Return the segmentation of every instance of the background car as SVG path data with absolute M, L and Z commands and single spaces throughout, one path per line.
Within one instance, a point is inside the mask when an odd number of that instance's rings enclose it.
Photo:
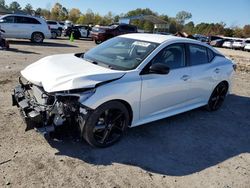
M 70 38 L 72 31 L 73 33 L 73 35 L 75 39 L 83 38 L 87 38 L 91 36 L 90 34 L 91 30 L 91 27 L 90 27 L 86 25 L 74 25 L 76 26 L 68 27 L 66 28 L 68 29 L 63 30 L 63 35 L 65 36 L 69 36 Z
M 225 39 L 216 39 L 218 40 L 214 40 L 210 42 L 210 45 L 214 47 L 222 47 L 223 43 L 224 43 Z
M 94 40 L 96 44 L 100 44 L 102 42 L 113 37 L 124 34 L 131 33 L 137 33 L 137 27 L 132 25 L 126 24 L 112 24 L 114 25 L 107 26 L 103 26 L 93 27 L 91 32 L 91 36 L 93 40 Z
M 46 21 L 51 30 L 52 38 L 60 37 L 62 33 L 63 27 L 63 26 L 59 24 L 59 22 L 52 20 L 48 20 Z
M 243 50 L 245 46 L 245 41 L 242 39 L 238 39 L 234 41 L 232 45 L 232 48 L 237 50 L 238 49 Z
M 35 17 L 27 15 L 12 14 L 8 14 L 1 17 L 0 18 L 0 25 L 3 30 L 5 30 L 5 37 L 8 38 L 29 39 L 33 42 L 37 43 L 41 43 L 46 38 L 50 38 L 51 36 L 51 32 L 49 27 L 46 22 L 43 18 Z
M 250 39 L 248 39 L 245 41 L 245 45 L 244 50 L 246 51 L 250 51 Z
M 230 48 L 231 50 L 232 46 L 232 45 L 234 41 L 235 40 L 230 40 L 230 38 L 227 42 L 226 40 L 222 45 L 222 47 L 226 48 Z

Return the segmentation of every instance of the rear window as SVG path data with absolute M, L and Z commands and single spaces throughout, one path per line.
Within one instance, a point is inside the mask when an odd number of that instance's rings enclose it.
M 250 44 L 250 40 L 246 40 L 245 43 Z

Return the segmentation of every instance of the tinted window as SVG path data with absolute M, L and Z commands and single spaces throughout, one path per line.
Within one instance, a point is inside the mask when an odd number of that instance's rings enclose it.
M 210 63 L 212 61 L 215 55 L 213 51 L 207 48 L 208 60 Z
M 47 24 L 53 25 L 57 25 L 57 23 L 52 21 L 47 21 Z
M 207 48 L 199 45 L 195 45 L 191 44 L 189 45 L 190 59 L 190 64 L 193 65 L 197 65 L 209 63 L 208 62 Z
M 178 68 L 185 67 L 185 48 L 183 44 L 175 44 L 170 46 L 169 46 L 164 49 L 158 53 L 152 61 L 152 64 L 159 63 L 163 63 L 167 65 L 170 69 L 174 69 Z
M 135 31 L 135 28 L 131 26 L 126 25 L 122 25 L 118 27 L 120 28 L 119 29 L 123 31 L 131 31 L 129 32 L 134 31 Z
M 23 17 L 18 16 L 17 18 L 16 16 L 16 23 L 25 24 L 39 24 L 41 23 L 37 20 L 33 18 Z
M 3 23 L 14 23 L 14 16 L 8 16 L 6 17 L 5 17 L 1 20 L 3 20 Z

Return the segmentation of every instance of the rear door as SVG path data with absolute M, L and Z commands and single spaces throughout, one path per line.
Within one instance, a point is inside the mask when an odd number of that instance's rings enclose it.
M 208 48 L 207 47 L 196 44 L 189 44 L 188 46 L 189 58 L 189 64 L 191 71 L 191 78 L 192 76 L 190 88 L 193 92 L 191 99 L 193 105 L 202 103 L 206 103 L 212 91 L 214 86 L 218 81 L 220 78 L 221 67 L 220 67 L 214 62 L 215 58 L 215 55 L 213 51 Z
M 41 29 L 40 27 L 41 23 L 37 20 L 34 18 L 22 16 L 17 16 L 16 19 L 16 24 L 19 29 L 19 33 L 22 37 L 23 38 L 31 38 L 32 33 L 36 31 L 40 31 L 41 33 Z
M 166 115 L 166 113 L 175 114 L 176 110 L 180 110 L 188 104 L 190 92 L 189 88 L 190 80 L 190 68 L 186 66 L 186 52 L 184 44 L 173 44 L 168 46 L 158 53 L 155 57 L 150 63 L 147 67 L 153 64 L 158 63 L 165 63 L 170 69 L 170 73 L 162 75 L 158 74 L 146 73 L 141 76 L 142 81 L 141 104 L 140 119 L 154 118 L 158 118 L 162 116 Z

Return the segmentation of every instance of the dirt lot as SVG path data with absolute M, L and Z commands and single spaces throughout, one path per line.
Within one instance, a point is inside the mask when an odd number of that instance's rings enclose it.
M 231 188 L 240 187 L 245 188 L 250 187 L 250 74 L 246 72 L 250 64 L 250 53 L 222 49 L 223 53 L 232 58 L 243 66 L 242 71 L 237 72 L 234 79 L 233 94 L 228 97 L 224 105 L 219 111 L 210 113 L 202 109 L 195 110 L 129 130 L 123 140 L 112 147 L 104 149 L 95 149 L 84 143 L 68 137 L 62 140 L 47 139 L 33 130 L 25 132 L 24 124 L 16 108 L 11 106 L 11 89 L 16 85 L 20 70 L 29 64 L 45 56 L 52 54 L 76 52 L 82 52 L 94 46 L 93 41 L 76 41 L 72 43 L 63 38 L 58 40 L 49 40 L 42 45 L 33 45 L 27 41 L 11 41 L 12 51 L 0 51 L 0 183 L 0 187 L 210 187 Z

